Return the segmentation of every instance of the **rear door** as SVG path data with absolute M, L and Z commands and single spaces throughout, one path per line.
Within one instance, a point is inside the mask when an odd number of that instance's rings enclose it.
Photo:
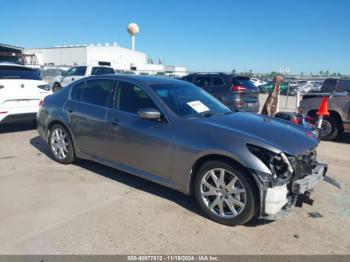
M 113 93 L 117 82 L 115 80 L 107 79 L 93 79 L 95 80 L 81 81 L 72 87 L 71 97 L 67 102 L 64 109 L 69 117 L 70 126 L 73 132 L 75 138 L 75 142 L 78 150 L 91 156 L 104 158 L 106 142 L 106 136 L 104 128 L 106 115 L 109 107 L 112 105 Z
M 215 97 L 220 101 L 224 103 L 228 102 L 227 101 L 227 96 L 228 88 L 223 77 L 219 76 L 212 76 L 211 86 L 207 87 L 207 91 Z

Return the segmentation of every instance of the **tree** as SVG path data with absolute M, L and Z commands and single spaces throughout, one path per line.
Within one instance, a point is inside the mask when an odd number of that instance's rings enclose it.
M 236 73 L 236 69 L 232 69 L 232 74 L 235 75 Z
M 322 75 L 323 77 L 323 71 L 321 69 L 319 73 L 321 77 Z

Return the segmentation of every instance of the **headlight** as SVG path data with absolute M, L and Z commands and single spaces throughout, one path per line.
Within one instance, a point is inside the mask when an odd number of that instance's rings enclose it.
M 48 91 L 50 91 L 51 90 L 50 85 L 38 85 L 38 88 Z
M 277 154 L 267 149 L 257 146 L 249 144 L 247 146 L 250 152 L 260 159 L 270 170 L 276 179 L 278 177 L 284 179 L 288 178 L 292 175 L 293 171 L 293 169 L 288 159 L 284 153 Z

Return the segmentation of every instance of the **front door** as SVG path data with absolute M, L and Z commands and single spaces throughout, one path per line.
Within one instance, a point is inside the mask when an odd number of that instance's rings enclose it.
M 106 131 L 108 143 L 107 150 L 107 158 L 112 161 L 138 170 L 158 176 L 160 178 L 171 178 L 173 156 L 173 132 L 171 124 L 164 119 L 163 121 L 141 119 L 136 113 L 143 108 L 154 108 L 160 110 L 143 89 L 132 83 L 123 81 L 119 81 L 114 100 L 114 109 L 109 110 L 106 120 Z

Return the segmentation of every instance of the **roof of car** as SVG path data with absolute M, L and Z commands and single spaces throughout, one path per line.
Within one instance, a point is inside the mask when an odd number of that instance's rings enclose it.
M 114 74 L 111 74 L 107 75 L 90 76 L 86 78 L 87 80 L 92 79 L 105 78 L 109 78 L 113 79 L 114 78 L 120 80 L 125 80 L 141 82 L 141 83 L 149 85 L 156 84 L 172 84 L 185 83 L 183 82 L 185 81 L 176 79 L 159 76 L 140 75 L 120 74 L 112 75 Z
M 25 66 L 20 64 L 8 62 L 0 62 L 0 66 L 8 66 L 23 67 L 27 67 Z

